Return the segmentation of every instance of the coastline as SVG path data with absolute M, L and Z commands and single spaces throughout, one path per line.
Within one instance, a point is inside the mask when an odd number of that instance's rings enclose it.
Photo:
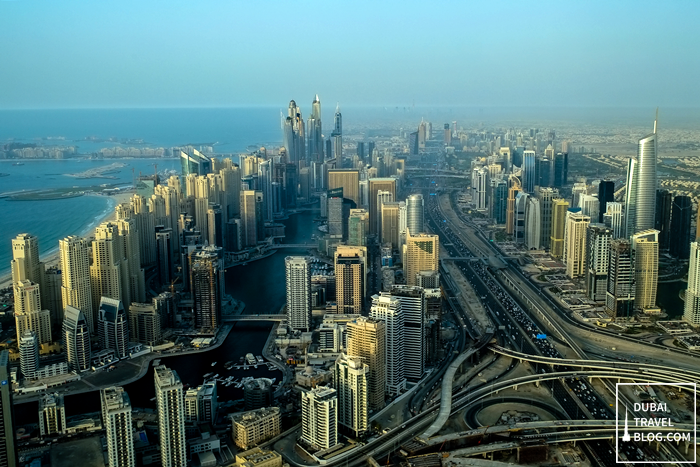
M 101 223 L 116 220 L 116 214 L 115 207 L 119 204 L 130 201 L 128 200 L 133 194 L 131 191 L 107 197 L 113 202 L 101 216 L 96 216 L 95 220 L 74 234 L 88 239 L 94 237 L 96 229 Z M 53 266 L 60 267 L 60 258 L 58 245 L 55 246 L 40 256 L 40 261 L 44 262 L 46 268 Z M 11 270 L 8 269 L 4 274 L 0 276 L 0 288 L 4 288 L 12 286 L 12 281 Z M 105 195 L 87 194 L 84 196 L 103 196 Z

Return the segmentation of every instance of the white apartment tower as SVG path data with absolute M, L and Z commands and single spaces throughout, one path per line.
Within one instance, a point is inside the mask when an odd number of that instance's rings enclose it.
M 359 357 L 351 357 L 342 353 L 335 362 L 334 385 L 337 392 L 338 404 L 338 423 L 346 428 L 353 436 L 358 437 L 364 434 L 368 429 L 368 384 L 369 366 Z
M 183 388 L 182 382 L 176 372 L 162 365 L 155 368 L 154 376 L 159 428 L 162 467 L 185 467 L 187 463 L 187 456 L 185 432 L 185 418 Z
M 372 304 L 370 312 L 370 318 L 385 322 L 386 334 L 386 344 L 385 348 L 386 356 L 385 360 L 386 364 L 386 390 L 389 395 L 394 396 L 400 395 L 406 388 L 406 381 L 404 365 L 405 361 L 404 332 L 405 328 L 404 323 L 404 317 L 401 306 L 401 302 L 398 298 L 386 293 L 372 296 Z
M 287 312 L 288 323 L 291 328 L 295 330 L 309 331 L 311 324 L 311 284 L 310 261 L 308 257 L 291 256 L 285 258 L 286 278 L 286 290 Z
M 133 443 L 132 422 L 132 410 L 129 397 L 122 387 L 110 387 L 100 390 L 103 425 L 105 429 L 108 452 L 109 467 L 131 467 L 135 465 L 135 456 Z
M 316 449 L 323 450 L 328 449 L 338 444 L 337 430 L 338 410 L 338 402 L 336 390 L 328 387 L 318 387 L 308 391 L 301 392 L 302 404 L 302 433 L 301 440 Z

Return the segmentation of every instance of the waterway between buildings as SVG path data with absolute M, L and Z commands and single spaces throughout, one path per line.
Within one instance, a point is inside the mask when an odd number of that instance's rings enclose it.
M 265 365 L 260 365 L 257 369 L 225 371 L 224 362 L 236 361 L 247 353 L 260 355 L 272 327 L 272 323 L 237 322 L 222 346 L 210 351 L 182 356 L 162 357 L 161 363 L 177 371 L 184 384 L 195 386 L 202 383 L 204 373 L 218 373 L 222 377 L 234 376 L 238 380 L 246 376 L 275 378 L 280 381 L 283 375 L 277 370 L 269 371 Z M 289 255 L 305 255 L 305 250 L 284 249 L 268 257 L 228 269 L 225 277 L 227 293 L 246 304 L 244 314 L 278 314 L 286 299 L 284 258 Z M 311 236 L 315 233 L 317 224 L 312 221 L 318 212 L 306 211 L 292 216 L 282 222 L 286 225 L 285 243 L 300 244 L 313 242 Z M 133 407 L 155 409 L 153 373 L 150 369 L 146 376 L 125 386 Z M 65 397 L 66 415 L 71 416 L 83 413 L 98 412 L 100 408 L 99 391 L 86 393 Z M 17 425 L 38 423 L 38 402 L 29 402 L 14 406 Z M 228 387 L 218 385 L 219 402 L 243 398 L 243 390 L 232 385 Z M 211 362 L 218 362 L 213 368 Z

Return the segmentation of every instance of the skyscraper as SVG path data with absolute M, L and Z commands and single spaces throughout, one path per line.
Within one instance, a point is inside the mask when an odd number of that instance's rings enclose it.
M 337 165 L 341 167 L 343 166 L 343 150 L 342 127 L 342 115 L 339 108 L 339 105 L 337 105 L 334 117 L 334 130 L 332 131 L 331 136 L 333 139 L 333 152 L 335 156 Z
M 41 301 L 39 285 L 26 280 L 22 280 L 13 284 L 15 325 L 16 329 L 17 343 L 20 339 L 26 330 L 31 330 L 36 334 L 39 344 L 52 343 L 51 322 L 49 310 L 41 309 Z
M 538 187 L 535 193 L 536 198 L 539 200 L 540 208 L 540 247 L 549 251 L 551 244 L 552 217 L 553 213 L 553 200 L 559 193 L 554 189 L 546 187 Z
M 564 245 L 563 260 L 566 265 L 566 273 L 571 279 L 585 275 L 586 235 L 586 231 L 590 221 L 590 217 L 586 216 L 581 213 L 579 208 L 574 208 L 567 212 L 564 240 Z
M 497 224 L 501 225 L 505 224 L 506 220 L 508 197 L 508 186 L 506 181 L 502 179 L 491 179 L 491 190 L 489 207 L 490 211 L 489 213 L 490 217 L 494 218 Z
M 311 114 L 307 121 L 307 129 L 308 135 L 307 142 L 308 150 L 308 160 L 311 162 L 323 162 L 324 159 L 322 125 L 321 112 L 321 104 L 318 95 L 316 95 L 312 103 L 312 107 Z
M 560 153 L 562 152 L 556 154 L 554 158 L 554 170 L 553 187 L 560 188 L 568 184 L 568 153 Z
M 367 236 L 369 232 L 369 216 L 367 210 L 363 209 L 351 209 L 348 221 L 348 245 L 353 246 L 366 246 L 367 242 Z
M 698 248 L 698 242 L 692 242 L 690 246 L 690 258 L 688 276 L 688 285 L 685 294 L 684 312 L 683 319 L 695 327 L 700 326 L 700 248 Z
M 391 296 L 397 298 L 400 302 L 404 325 L 404 373 L 406 378 L 411 381 L 418 381 L 423 377 L 425 370 L 426 351 L 425 346 L 425 331 L 427 311 L 423 287 L 413 286 L 395 285 L 391 290 Z
M 62 274 L 62 299 L 64 308 L 70 306 L 82 311 L 90 332 L 95 332 L 95 326 L 91 292 L 90 271 L 90 260 L 89 255 L 90 243 L 85 239 L 74 236 L 69 236 L 59 241 L 59 249 Z
M 128 347 L 129 337 L 128 318 L 123 305 L 121 301 L 106 297 L 102 297 L 99 308 L 98 333 L 101 348 L 114 350 L 115 354 L 119 359 L 128 356 Z
M 124 254 L 124 239 L 120 234 L 117 224 L 110 222 L 105 222 L 96 229 L 95 239 L 92 243 L 93 254 L 92 258 L 93 262 L 90 268 L 90 280 L 92 291 L 93 310 L 98 310 L 102 297 L 106 297 L 121 301 L 124 305 L 129 306 L 131 301 L 129 282 L 129 261 Z
M 405 328 L 404 321 L 404 316 L 401 307 L 401 303 L 399 299 L 386 293 L 372 296 L 372 305 L 369 314 L 371 318 L 384 322 L 386 329 L 386 390 L 389 395 L 394 396 L 398 396 L 406 389 L 404 339 Z
M 318 387 L 308 391 L 302 391 L 301 395 L 302 405 L 302 431 L 301 440 L 310 446 L 316 449 L 321 450 L 329 449 L 338 443 L 337 433 L 338 413 L 338 402 L 336 390 L 328 387 Z
M 424 233 L 425 231 L 424 203 L 423 194 L 412 194 L 406 199 L 407 213 L 407 228 L 415 234 Z
M 20 361 L 20 368 L 22 375 L 25 379 L 34 379 L 39 369 L 39 343 L 37 339 L 37 335 L 31 330 L 27 329 L 23 333 L 18 343 L 19 347 Z
M 177 373 L 163 365 L 155 367 L 154 376 L 157 408 L 158 412 L 158 427 L 160 442 L 161 463 L 163 467 L 185 467 L 187 463 L 183 385 Z
M 684 260 L 689 258 L 690 252 L 690 235 L 692 211 L 692 202 L 689 196 L 679 195 L 674 197 L 672 205 L 672 212 L 670 228 L 670 235 L 671 239 L 670 246 L 670 254 L 676 258 Z
M 40 435 L 41 437 L 59 434 L 65 434 L 66 430 L 66 421 L 64 401 L 63 395 L 57 393 L 41 395 L 39 402 L 39 425 Z
M 627 236 L 631 236 L 638 232 L 653 229 L 655 224 L 655 216 L 657 181 L 657 155 L 658 151 L 657 134 L 658 110 L 657 111 L 657 118 L 654 123 L 654 128 L 652 133 L 639 140 L 636 160 L 632 159 L 628 168 L 626 209 L 627 217 Z
M 566 224 L 566 220 L 569 203 L 565 200 L 560 198 L 552 200 L 552 221 L 550 243 L 551 255 L 556 258 L 563 258 L 564 250 L 564 239 Z
M 91 351 L 90 332 L 86 317 L 81 310 L 72 306 L 66 306 L 65 308 L 62 332 L 63 344 L 66 354 L 66 358 L 69 368 L 74 371 L 80 372 L 88 370 L 91 364 Z
M 14 421 L 14 413 L 12 395 L 12 387 L 10 379 L 9 362 L 9 350 L 2 350 L 0 353 L 0 412 L 2 419 L 0 425 L 0 466 L 5 467 L 13 467 L 17 465 L 17 460 L 15 444 Z
M 189 146 L 178 150 L 181 164 L 182 177 L 183 181 L 188 175 L 192 174 L 201 176 L 212 172 L 212 160 L 207 156 L 201 153 L 192 147 Z M 195 194 L 186 191 L 183 186 L 183 191 L 185 191 L 188 196 L 192 196 Z
M 221 249 L 210 245 L 191 255 L 190 280 L 194 302 L 195 322 L 195 327 L 199 329 L 215 330 L 221 325 L 221 310 L 224 291 L 224 271 L 221 256 Z
M 285 258 L 286 278 L 286 290 L 287 316 L 289 325 L 292 329 L 306 331 L 310 330 L 311 322 L 311 285 L 310 262 L 308 257 L 289 256 Z
M 544 247 L 541 244 L 542 213 L 541 204 L 539 199 L 533 196 L 528 196 L 525 209 L 525 243 L 528 249 L 533 250 L 538 250 Z
M 672 194 L 667 190 L 657 190 L 656 195 L 655 229 L 659 231 L 659 247 L 661 251 L 668 251 L 670 247 L 671 233 L 671 220 Z
M 334 386 L 337 392 L 338 404 L 338 423 L 355 437 L 361 436 L 368 431 L 368 382 L 369 366 L 358 357 L 348 356 L 342 353 L 335 362 L 334 377 Z
M 610 180 L 604 180 L 600 182 L 598 189 L 599 213 L 597 223 L 603 223 L 603 216 L 607 210 L 607 203 L 614 201 L 615 186 L 614 181 Z
M 378 195 L 379 191 L 386 191 L 390 193 L 392 202 L 395 198 L 396 194 L 396 179 L 392 178 L 369 178 L 369 203 L 370 225 L 370 233 L 377 235 L 380 235 L 379 226 L 379 222 L 380 206 L 378 202 Z
M 621 238 L 624 234 L 624 222 L 622 211 L 622 203 L 614 202 L 607 203 L 606 212 L 604 215 L 604 224 L 612 229 L 614 239 Z
M 522 181 L 523 183 L 523 190 L 527 193 L 532 193 L 537 182 L 536 169 L 536 151 L 526 150 L 523 154 Z
M 328 171 L 328 190 L 330 191 L 335 189 L 342 188 L 342 197 L 354 201 L 358 207 L 360 204 L 360 196 L 359 189 L 360 173 L 358 170 L 350 169 L 332 169 Z
M 425 234 L 414 234 L 409 230 L 407 233 L 404 260 L 404 272 L 407 285 L 411 286 L 417 283 L 416 275 L 422 271 L 437 271 L 439 266 L 439 238 L 437 235 Z
M 658 231 L 653 229 L 641 231 L 631 236 L 631 243 L 634 257 L 635 277 L 636 292 L 635 293 L 635 308 L 645 313 L 655 314 L 661 312 L 656 306 L 656 301 L 658 277 L 658 260 L 659 256 Z
M 346 325 L 347 341 L 347 354 L 354 357 L 358 357 L 369 366 L 368 383 L 368 398 L 369 410 L 377 411 L 384 407 L 386 380 L 386 324 L 381 320 L 364 317 L 359 317 Z
M 606 312 L 615 318 L 622 319 L 632 318 L 633 314 L 635 294 L 636 290 L 635 285 L 635 276 L 633 255 L 630 242 L 626 239 L 615 239 L 610 242 L 609 269 L 606 297 Z
M 381 211 L 380 234 L 380 240 L 381 244 L 390 244 L 393 249 L 397 249 L 399 244 L 400 218 L 400 204 L 397 202 L 383 202 L 380 206 Z
M 161 341 L 161 317 L 153 303 L 141 303 L 133 302 L 130 307 L 128 312 L 130 337 L 132 342 L 138 342 L 150 346 L 155 346 Z
M 44 265 L 39 259 L 39 246 L 37 237 L 29 234 L 23 233 L 12 239 L 12 249 L 13 259 L 11 263 L 12 281 L 14 283 L 27 280 L 36 284 L 41 287 L 44 281 Z M 43 304 L 41 308 L 46 308 Z
M 338 246 L 334 255 L 336 286 L 336 290 L 337 312 L 341 314 L 360 314 L 364 308 L 363 305 L 366 293 L 367 257 L 366 247 L 360 247 Z
M 590 224 L 587 229 L 586 252 L 586 288 L 587 296 L 591 299 L 600 302 L 606 301 L 610 249 L 610 242 L 612 239 L 612 230 L 601 224 Z
M 259 231 L 258 224 L 262 225 L 262 193 L 251 190 L 245 190 L 241 192 L 240 201 L 240 214 L 243 225 L 241 235 L 242 246 L 245 247 L 255 246 L 259 240 L 263 239 L 258 237 Z
M 133 439 L 132 420 L 132 409 L 129 397 L 122 387 L 109 387 L 100 391 L 103 423 L 105 433 L 109 463 L 110 467 L 130 467 L 136 464 Z

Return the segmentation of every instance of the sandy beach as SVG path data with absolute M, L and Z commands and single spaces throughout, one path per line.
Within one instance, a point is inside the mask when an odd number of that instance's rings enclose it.
M 112 209 L 96 223 L 95 227 L 88 229 L 84 229 L 80 232 L 76 232 L 76 235 L 79 235 L 89 239 L 94 237 L 97 226 L 103 222 L 115 220 L 116 216 L 115 209 Z M 40 257 L 40 259 L 44 262 L 46 269 L 52 266 L 56 266 L 60 268 L 60 257 L 58 247 L 56 244 L 50 251 Z M 133 191 L 125 192 L 110 196 L 115 202 L 114 207 L 122 203 L 129 202 L 130 197 L 133 195 Z M 1 277 L 0 278 L 0 288 L 5 288 L 12 285 L 12 278 L 10 272 Z M 104 196 L 106 195 L 91 194 L 90 194 L 84 196 Z

